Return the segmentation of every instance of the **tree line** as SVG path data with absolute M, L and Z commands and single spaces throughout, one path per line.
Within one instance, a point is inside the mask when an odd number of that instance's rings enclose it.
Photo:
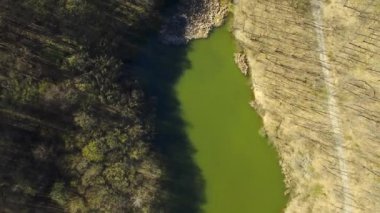
M 154 116 L 147 105 L 144 93 L 128 65 L 144 43 L 149 33 L 153 31 L 158 24 L 163 1 L 108 0 L 0 0 L 0 199 L 0 211 L 5 212 L 149 212 L 159 204 L 160 181 L 164 172 L 160 163 L 159 155 L 154 151 L 149 143 L 153 138 L 154 126 L 152 120 Z

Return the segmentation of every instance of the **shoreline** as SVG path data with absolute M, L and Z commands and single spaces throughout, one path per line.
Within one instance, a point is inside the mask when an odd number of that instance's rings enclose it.
M 164 44 L 173 45 L 186 45 L 190 40 L 207 38 L 213 28 L 221 26 L 224 22 L 229 13 L 229 9 L 230 2 L 224 2 L 220 0 L 181 0 L 175 8 L 173 14 L 166 19 L 160 31 L 160 39 Z
M 229 9 L 230 5 L 234 7 L 239 1 L 229 1 L 223 5 L 219 0 L 211 0 L 211 4 L 208 4 L 207 0 L 201 0 L 201 8 L 193 8 L 195 0 L 188 1 L 184 0 L 179 3 L 176 8 L 176 12 L 166 20 L 160 32 L 161 42 L 167 45 L 186 45 L 193 40 L 208 38 L 212 30 L 225 24 L 226 20 L 230 13 L 234 14 L 235 10 L 231 11 Z M 235 53 L 231 55 L 235 64 L 242 75 L 247 78 L 252 77 L 247 54 L 243 49 L 240 51 L 235 50 Z M 284 206 L 285 210 L 288 202 L 287 190 L 288 191 L 290 187 L 287 183 L 279 151 L 269 138 L 266 143 L 272 146 L 278 159 L 277 163 L 280 168 L 280 173 L 284 176 L 282 180 L 285 186 L 284 195 L 285 199 L 287 200 Z M 258 133 L 262 137 L 267 136 L 267 134 L 264 123 L 264 114 L 265 110 L 254 100 L 252 100 L 248 103 L 263 121 L 263 125 Z M 254 93 L 253 86 L 249 90 Z M 234 41 L 239 42 L 234 36 Z M 233 32 L 231 32 L 231 36 L 233 36 Z

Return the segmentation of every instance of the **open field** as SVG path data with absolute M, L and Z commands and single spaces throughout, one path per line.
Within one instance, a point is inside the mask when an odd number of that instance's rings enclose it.
M 234 33 L 248 59 L 255 96 L 255 106 L 263 117 L 266 132 L 280 154 L 282 169 L 285 174 L 290 200 L 285 212 L 380 212 L 380 193 L 380 130 L 379 126 L 380 120 L 380 25 L 379 21 L 380 9 L 380 2 L 372 0 L 331 0 L 327 1 L 317 0 L 306 1 L 302 0 L 241 0 L 236 4 Z

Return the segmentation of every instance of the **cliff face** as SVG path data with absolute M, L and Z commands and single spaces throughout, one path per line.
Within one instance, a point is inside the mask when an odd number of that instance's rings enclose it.
M 228 12 L 228 2 L 225 0 L 179 0 L 172 13 L 167 19 L 161 30 L 161 39 L 164 43 L 177 45 L 180 44 L 185 44 L 191 40 L 196 39 L 207 38 L 212 28 L 220 26 L 223 22 Z
M 234 33 L 245 54 L 250 68 L 256 106 L 263 117 L 265 130 L 270 139 L 278 150 L 290 197 L 286 212 L 380 212 L 380 206 L 380 54 L 380 1 L 372 0 L 328 0 L 241 0 L 236 3 Z

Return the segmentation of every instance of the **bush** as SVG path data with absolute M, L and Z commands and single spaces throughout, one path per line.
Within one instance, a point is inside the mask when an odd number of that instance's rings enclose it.
M 51 191 L 49 195 L 51 199 L 55 201 L 62 206 L 64 206 L 67 202 L 67 196 L 65 192 L 65 187 L 63 182 L 55 182 L 53 186 Z
M 98 162 L 103 160 L 104 158 L 104 152 L 102 144 L 98 141 L 92 141 L 86 145 L 82 150 L 82 154 L 84 158 L 85 158 L 89 161 L 93 161 Z

